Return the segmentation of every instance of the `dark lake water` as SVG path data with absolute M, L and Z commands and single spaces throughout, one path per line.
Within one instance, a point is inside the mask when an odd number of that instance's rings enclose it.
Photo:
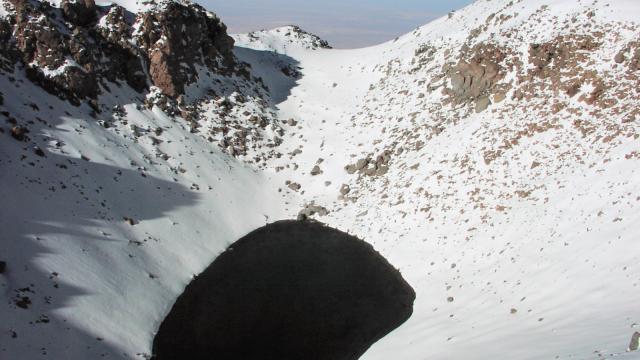
M 256 230 L 239 240 L 223 253 L 201 274 L 189 284 L 161 325 L 153 343 L 155 358 L 159 360 L 188 359 L 247 360 L 345 360 L 358 359 L 371 345 L 407 320 L 411 316 L 415 293 L 396 269 L 367 243 L 343 232 L 315 222 L 281 221 Z

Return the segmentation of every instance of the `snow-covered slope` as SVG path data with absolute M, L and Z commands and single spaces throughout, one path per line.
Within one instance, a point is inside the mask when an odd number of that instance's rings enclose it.
M 474 359 L 497 358 L 532 359 L 564 358 L 587 359 L 614 354 L 622 356 L 639 325 L 640 247 L 636 225 L 640 219 L 640 178 L 638 174 L 638 70 L 631 69 L 637 49 L 639 3 L 628 1 L 595 2 L 526 0 L 521 2 L 481 1 L 393 41 L 376 47 L 349 51 L 309 51 L 286 49 L 299 62 L 303 75 L 287 100 L 279 105 L 281 118 L 293 118 L 296 126 L 287 128 L 282 151 L 291 155 L 276 162 L 286 179 L 299 185 L 305 201 L 327 207 L 329 215 L 318 219 L 367 239 L 396 265 L 418 293 L 413 316 L 405 325 L 372 347 L 365 359 Z M 452 91 L 455 74 L 488 83 L 476 96 Z M 552 46 L 544 74 L 534 73 L 538 65 L 532 63 L 538 44 Z M 478 76 L 457 65 L 462 58 L 481 67 Z M 236 44 L 256 48 L 263 47 L 238 35 Z M 499 68 L 497 80 L 483 78 L 493 64 Z M 477 104 L 484 95 L 491 103 L 483 112 Z M 580 87 L 573 96 L 566 89 L 574 82 Z M 616 61 L 617 54 L 627 47 L 624 61 Z M 503 53 L 496 62 L 489 50 Z M 322 174 L 311 174 L 317 163 Z
M 212 92 L 196 101 L 194 120 L 143 106 L 144 99 L 127 86 L 114 87 L 97 98 L 103 112 L 96 114 L 85 104 L 75 108 L 28 81 L 18 68 L 0 75 L 2 133 L 0 137 L 0 261 L 6 261 L 6 271 L 0 275 L 0 359 L 148 358 L 155 330 L 184 286 L 234 240 L 265 223 L 296 216 L 307 204 L 326 209 L 329 214 L 310 216 L 367 240 L 400 270 L 418 294 L 411 319 L 372 347 L 364 359 L 557 359 L 633 358 L 639 355 L 625 351 L 640 322 L 640 230 L 640 151 L 639 146 L 640 4 L 630 0 L 586 2 L 575 0 L 482 0 L 381 46 L 355 50 L 330 50 L 315 37 L 290 27 L 236 36 L 235 57 L 251 64 L 251 76 L 263 78 L 255 89 L 236 77 L 213 77 Z M 10 136 L 15 125 L 30 130 L 21 142 Z M 271 96 L 261 100 L 262 84 Z M 135 12 L 132 4 L 120 4 Z
M 240 44 L 244 44 L 240 47 L 247 47 L 255 50 L 270 51 L 284 55 L 288 55 L 303 54 L 305 51 L 331 48 L 328 43 L 317 36 L 309 33 L 296 26 L 285 26 L 273 29 L 257 31 L 246 34 L 239 34 L 235 35 L 235 40 Z
M 148 351 L 156 328 L 183 287 L 219 253 L 244 234 L 273 220 L 283 218 L 291 211 L 267 174 L 260 173 L 221 152 L 218 147 L 192 132 L 189 123 L 166 115 L 157 109 L 147 110 L 135 104 L 124 105 L 122 115 L 89 117 L 89 107 L 76 108 L 44 92 L 20 77 L 12 84 L 4 75 L 0 80 L 4 93 L 4 109 L 17 119 L 31 119 L 28 143 L 14 141 L 5 130 L 0 142 L 1 216 L 0 261 L 5 261 L 7 269 L 0 277 L 0 289 L 4 303 L 0 308 L 0 352 L 2 359 L 48 358 L 53 359 L 95 359 L 104 354 L 112 358 L 138 358 Z M 102 98 L 101 102 L 117 102 L 112 98 Z

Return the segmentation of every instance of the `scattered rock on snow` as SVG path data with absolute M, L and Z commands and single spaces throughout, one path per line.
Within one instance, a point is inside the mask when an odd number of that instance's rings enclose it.
M 14 300 L 15 305 L 23 309 L 28 309 L 32 302 L 28 296 L 21 296 Z
M 325 216 L 330 212 L 324 207 L 319 205 L 315 205 L 312 201 L 312 203 L 305 205 L 305 207 L 298 213 L 297 220 L 302 221 L 306 220 L 311 217 L 315 215 L 321 216 Z
M 392 151 L 386 150 L 379 154 L 374 160 L 372 156 L 367 156 L 369 157 L 359 159 L 355 164 L 350 164 L 344 167 L 348 174 L 353 174 L 357 172 L 360 174 L 368 176 L 381 176 L 386 174 L 389 169 L 388 165 L 391 159 Z
M 25 128 L 20 126 L 14 126 L 11 130 L 11 136 L 15 139 L 19 141 L 24 141 L 26 136 L 26 133 L 29 131 Z
M 322 174 L 323 172 L 318 165 L 315 165 L 311 171 L 310 173 L 312 176 L 316 176 Z
M 135 220 L 132 218 L 127 217 L 123 217 L 123 220 L 129 224 L 129 225 L 133 226 L 138 224 L 139 222 Z
M 39 147 L 37 146 L 34 147 L 34 152 L 37 156 L 44 157 L 45 155 L 44 151 Z

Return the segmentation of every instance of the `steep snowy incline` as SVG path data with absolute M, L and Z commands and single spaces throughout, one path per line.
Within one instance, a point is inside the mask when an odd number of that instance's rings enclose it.
M 244 234 L 273 220 L 290 217 L 288 207 L 269 178 L 226 156 L 191 130 L 187 122 L 168 117 L 161 112 L 142 109 L 133 104 L 124 107 L 122 114 L 105 122 L 85 121 L 87 109 L 73 107 L 34 88 L 22 79 L 20 89 L 2 79 L 4 89 L 16 89 L 5 96 L 5 108 L 18 118 L 35 118 L 28 135 L 40 147 L 34 148 L 15 141 L 2 141 L 2 233 L 1 254 L 8 267 L 1 287 L 11 308 L 2 307 L 3 331 L 2 351 L 7 354 L 20 354 L 21 358 L 34 358 L 44 352 L 51 358 L 94 358 L 104 353 L 117 357 L 148 351 L 155 328 L 190 277 L 204 269 L 214 256 Z M 35 103 L 24 102 L 30 99 L 38 101 L 39 109 L 34 110 Z M 40 157 L 39 148 L 46 149 L 46 155 Z M 17 337 L 9 340 L 10 333 Z
M 290 209 L 267 174 L 261 174 L 220 152 L 217 147 L 193 132 L 186 121 L 168 116 L 157 109 L 147 110 L 135 104 L 127 105 L 112 118 L 99 114 L 100 121 L 88 117 L 89 107 L 77 108 L 49 95 L 20 77 L 13 83 L 0 76 L 4 97 L 4 109 L 19 119 L 34 119 L 29 126 L 29 143 L 15 141 L 5 132 L 0 143 L 2 202 L 0 257 L 7 269 L 0 277 L 0 291 L 4 304 L 0 309 L 1 326 L 0 357 L 10 359 L 48 358 L 53 359 L 140 358 L 149 351 L 155 330 L 177 296 L 193 276 L 201 272 L 217 254 L 246 233 L 269 222 L 290 216 L 297 210 Z M 103 104 L 117 99 L 102 97 Z
M 271 166 L 304 203 L 327 208 L 328 215 L 315 217 L 367 240 L 396 265 L 418 293 L 413 316 L 407 323 L 372 347 L 365 359 L 473 359 L 496 358 L 533 359 L 586 359 L 615 356 L 632 359 L 636 354 L 624 352 L 639 323 L 640 247 L 636 225 L 640 219 L 638 72 L 639 3 L 628 1 L 586 3 L 569 0 L 493 1 L 478 2 L 391 42 L 372 48 L 353 50 L 305 50 L 304 44 L 295 48 L 275 30 L 254 37 L 234 36 L 238 47 L 285 52 L 296 61 L 302 75 L 286 100 L 278 104 L 280 118 L 286 120 L 284 141 L 280 148 L 287 156 L 271 161 Z
M 252 230 L 275 220 L 294 217 L 299 209 L 290 206 L 289 195 L 279 193 L 272 177 L 249 166 L 248 162 L 259 162 L 262 156 L 272 156 L 280 128 L 273 122 L 274 112 L 264 91 L 234 59 L 224 25 L 201 8 L 173 6 L 166 9 L 158 7 L 136 17 L 116 6 L 97 9 L 92 5 L 64 10 L 39 2 L 1 2 L 0 30 L 0 210 L 0 359 L 37 359 L 150 358 L 154 333 L 182 289 L 230 244 Z M 220 54 L 228 45 L 230 65 L 221 68 L 222 56 L 203 60 L 202 54 Z M 193 29 L 204 25 L 215 34 L 200 34 Z M 183 49 L 179 54 L 155 55 L 168 49 Z M 92 14 L 90 21 L 74 16 L 77 12 Z M 178 91 L 182 96 L 169 97 L 161 92 Z M 245 156 L 245 148 L 255 148 L 250 159 Z M 184 73 L 172 73 L 172 66 L 179 66 Z M 86 82 L 96 91 L 86 91 Z

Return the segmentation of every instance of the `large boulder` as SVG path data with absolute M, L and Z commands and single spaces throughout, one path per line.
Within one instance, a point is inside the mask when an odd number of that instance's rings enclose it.
M 502 62 L 506 59 L 506 51 L 493 44 L 482 44 L 472 48 L 464 48 L 460 56 L 458 63 L 451 67 L 444 69 L 449 78 L 449 86 L 445 87 L 443 94 L 447 97 L 447 101 L 456 105 L 461 104 L 470 103 L 475 104 L 475 110 L 478 112 L 485 110 L 491 103 L 488 96 L 492 95 L 503 99 L 505 93 L 508 89 L 497 84 L 504 78 L 504 74 Z

